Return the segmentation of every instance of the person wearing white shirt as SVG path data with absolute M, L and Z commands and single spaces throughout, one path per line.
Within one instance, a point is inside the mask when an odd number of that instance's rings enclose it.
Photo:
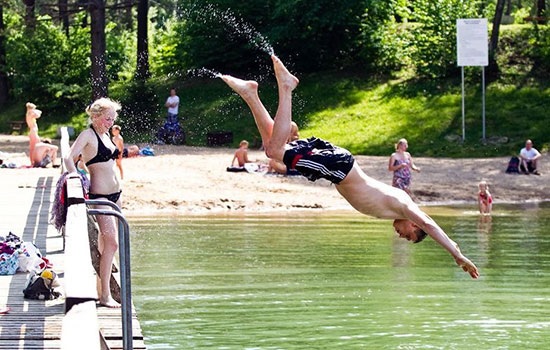
M 519 159 L 520 157 L 520 169 L 524 174 L 528 175 L 531 173 L 536 175 L 540 175 L 537 169 L 537 162 L 541 155 L 539 151 L 533 147 L 533 144 L 531 140 L 526 140 L 525 147 L 520 150 Z
M 170 95 L 167 99 L 165 105 L 167 108 L 167 122 L 171 123 L 175 123 L 177 122 L 177 118 L 179 106 L 180 99 L 179 98 L 176 94 L 176 89 L 172 87 L 170 90 Z

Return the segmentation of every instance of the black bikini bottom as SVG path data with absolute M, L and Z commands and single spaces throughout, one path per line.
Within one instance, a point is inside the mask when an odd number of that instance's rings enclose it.
M 120 198 L 122 190 L 117 192 L 109 194 L 99 194 L 89 193 L 89 199 L 94 199 L 105 198 L 110 201 L 116 204 Z

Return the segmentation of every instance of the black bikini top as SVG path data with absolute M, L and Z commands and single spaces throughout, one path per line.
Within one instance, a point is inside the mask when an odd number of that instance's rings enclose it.
M 87 162 L 86 161 L 86 166 L 101 162 L 106 162 L 110 160 L 114 160 L 118 158 L 120 153 L 119 149 L 117 148 L 113 151 L 104 145 L 104 144 L 100 137 L 91 125 L 91 129 L 92 129 L 96 135 L 98 142 L 98 147 L 96 156 L 95 156 Z M 116 146 L 112 140 L 111 141 L 116 148 Z

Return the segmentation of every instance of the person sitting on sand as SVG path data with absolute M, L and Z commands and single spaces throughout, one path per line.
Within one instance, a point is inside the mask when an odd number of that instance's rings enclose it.
M 481 181 L 478 185 L 479 190 L 478 193 L 478 202 L 480 214 L 486 215 L 490 215 L 492 210 L 492 204 L 493 200 L 492 196 L 489 191 L 489 187 L 486 181 Z
M 248 163 L 249 163 L 248 154 L 248 150 L 249 142 L 246 140 L 242 140 L 239 145 L 239 148 L 235 151 L 234 156 L 231 163 L 231 167 L 235 167 L 235 161 L 237 161 L 237 166 L 241 168 L 243 168 L 247 162 Z
M 534 148 L 531 140 L 526 140 L 525 147 L 521 149 L 519 154 L 520 162 L 520 169 L 522 173 L 528 175 L 531 173 L 536 175 L 540 175 L 537 169 L 538 161 L 541 156 L 540 152 L 535 148 Z
M 51 163 L 57 166 L 56 158 L 57 159 L 58 146 L 52 144 L 47 140 L 41 140 L 38 134 L 38 130 L 37 119 L 41 117 L 42 113 L 35 104 L 28 102 L 26 104 L 26 122 L 29 129 L 29 156 L 32 167 L 39 167 L 44 168 Z
M 272 55 L 275 74 L 278 85 L 279 101 L 275 118 L 271 117 L 258 96 L 258 83 L 254 81 L 246 81 L 227 75 L 220 75 L 221 79 L 238 94 L 242 97 L 249 107 L 261 135 L 267 157 L 283 162 L 290 169 L 295 169 L 312 181 L 320 178 L 324 178 L 334 183 L 337 190 L 355 209 L 364 214 L 382 218 L 394 219 L 393 226 L 399 236 L 413 242 L 420 242 L 427 234 L 450 253 L 457 264 L 473 278 L 478 278 L 479 274 L 477 267 L 463 255 L 456 243 L 450 239 L 439 225 L 418 207 L 406 192 L 383 183 L 366 175 L 358 165 L 349 151 L 317 138 L 301 139 L 287 143 L 292 115 L 292 91 L 297 87 L 299 80 L 291 74 L 276 56 Z

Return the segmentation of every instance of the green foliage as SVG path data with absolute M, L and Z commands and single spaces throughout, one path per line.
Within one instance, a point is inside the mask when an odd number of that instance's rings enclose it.
M 174 29 L 176 33 L 177 45 L 174 51 L 179 61 L 178 70 L 206 67 L 211 69 L 244 73 L 257 71 L 262 64 L 257 62 L 259 56 L 269 54 L 273 50 L 282 57 L 291 57 L 295 64 L 295 68 L 301 71 L 313 71 L 319 69 L 340 69 L 355 63 L 360 49 L 355 45 L 361 29 L 361 16 L 364 12 L 365 0 L 348 0 L 336 2 L 329 0 L 311 2 L 307 0 L 238 2 L 225 0 L 212 1 L 205 5 L 203 1 L 180 1 L 179 13 L 182 19 Z M 166 42 L 165 47 L 169 48 L 170 44 Z
M 89 50 L 82 44 L 89 41 L 88 32 L 80 28 L 74 28 L 70 41 L 51 21 L 50 17 L 40 17 L 34 31 L 22 28 L 22 24 L 15 17 L 11 17 L 7 26 L 8 33 L 6 45 L 8 69 L 13 87 L 13 93 L 16 99 L 32 99 L 37 104 L 49 108 L 62 105 L 70 109 L 75 107 L 84 94 L 91 88 L 82 83 L 87 81 L 89 72 Z
M 272 23 L 267 34 L 276 44 L 276 51 L 281 53 L 286 57 L 293 57 L 298 70 L 309 72 L 321 69 L 342 69 L 355 63 L 359 52 L 356 42 L 360 36 L 362 17 L 365 10 L 365 0 L 342 0 L 338 1 L 326 0 L 311 1 L 307 0 L 294 0 L 290 1 L 277 1 L 271 16 L 268 20 Z
M 181 58 L 178 54 L 177 50 L 179 39 L 178 34 L 174 28 L 177 25 L 175 21 L 166 21 L 162 30 L 155 31 L 151 38 L 152 45 L 149 47 L 150 51 L 150 67 L 151 71 L 154 76 L 171 76 L 179 67 L 185 65 L 181 63 Z
M 396 1 L 372 0 L 366 9 L 363 17 L 361 32 L 357 44 L 360 49 L 360 54 L 361 60 L 365 63 L 367 70 L 382 70 L 388 72 L 398 70 L 410 63 L 410 58 L 406 49 L 409 46 L 412 39 L 404 24 L 410 15 L 404 1 L 400 0 Z
M 547 78 L 550 77 L 550 25 L 541 26 L 537 25 L 532 27 L 532 37 L 529 41 L 532 47 L 533 58 L 535 62 L 536 74 L 544 74 Z
M 124 84 L 124 90 L 119 97 L 116 93 L 110 95 L 121 102 L 123 108 L 120 113 L 117 122 L 125 132 L 125 137 L 128 141 L 135 142 L 148 142 L 152 140 L 154 132 L 158 129 L 159 123 L 159 117 L 158 113 L 159 107 L 158 98 L 155 92 L 154 86 L 143 80 L 136 79 Z
M 125 31 L 118 29 L 116 24 L 111 22 L 106 25 L 106 67 L 108 78 L 109 80 L 114 81 L 121 79 L 128 80 L 133 77 L 133 70 L 137 59 L 136 56 L 136 40 L 134 34 L 128 31 Z M 89 36 L 87 39 L 87 44 L 89 44 Z
M 461 135 L 460 85 L 456 63 L 456 19 L 487 16 L 491 21 L 495 2 L 380 0 L 309 1 L 301 0 L 236 1 L 160 0 L 152 5 L 149 50 L 152 76 L 148 81 L 133 81 L 136 58 L 135 33 L 112 23 L 107 25 L 107 72 L 110 83 L 110 97 L 119 100 L 124 107 L 119 120 L 128 142 L 149 142 L 165 116 L 164 102 L 168 87 L 175 85 L 182 100 L 181 115 L 189 144 L 205 145 L 207 132 L 226 130 L 233 131 L 235 142 L 245 139 L 258 146 L 259 136 L 246 104 L 211 73 L 198 78 L 192 69 L 206 68 L 260 81 L 262 101 L 273 114 L 278 100 L 269 54 L 273 48 L 299 77 L 301 82 L 295 94 L 294 111 L 303 136 L 314 134 L 349 148 L 355 153 L 387 155 L 397 138 L 407 137 L 415 154 L 439 156 L 485 156 L 515 153 L 528 136 L 541 148 L 548 147 L 545 119 L 549 98 L 550 33 L 547 25 L 502 26 L 497 60 L 502 73 L 498 80 L 487 87 L 487 137 L 507 137 L 510 143 L 481 143 L 479 68 L 466 68 L 466 142 L 447 141 L 445 137 Z M 34 33 L 25 29 L 21 18 L 25 8 L 13 1 L 6 16 L 8 71 L 14 101 L 0 112 L 0 131 L 7 131 L 7 120 L 21 119 L 27 99 L 37 103 L 44 112 L 40 133 L 52 138 L 58 125 L 69 124 L 80 130 L 85 126 L 84 106 L 89 103 L 90 35 L 88 28 L 72 26 L 69 38 L 50 17 L 40 17 Z M 514 14 L 530 13 L 533 1 L 514 2 Z M 416 80 L 406 80 L 412 70 Z
M 419 25 L 411 28 L 411 32 L 413 39 L 410 43 L 410 52 L 411 58 L 414 63 L 416 71 L 419 75 L 429 77 L 445 77 L 456 71 L 456 20 L 462 18 L 474 18 L 479 17 L 476 13 L 476 3 L 473 1 L 451 0 L 442 1 L 422 0 L 412 2 L 413 10 L 413 18 Z

